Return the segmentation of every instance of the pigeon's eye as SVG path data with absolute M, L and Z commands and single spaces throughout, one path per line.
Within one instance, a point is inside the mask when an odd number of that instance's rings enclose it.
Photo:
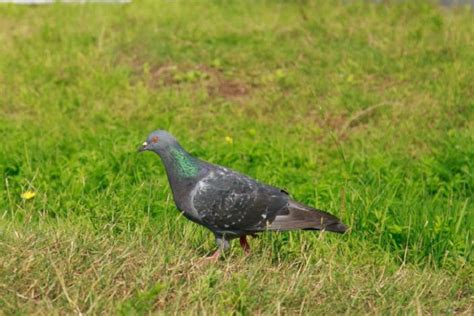
M 153 143 L 157 143 L 159 139 L 158 136 L 154 136 L 151 138 L 151 142 Z

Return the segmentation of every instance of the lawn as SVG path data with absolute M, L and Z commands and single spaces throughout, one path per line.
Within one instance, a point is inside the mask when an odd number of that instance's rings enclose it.
M 212 1 L 195 2 L 150 0 L 124 5 L 70 5 L 24 6 L 0 5 L 0 314 L 120 313 L 252 314 L 469 314 L 474 312 L 473 258 L 474 196 L 474 19 L 471 7 L 444 7 L 421 1 L 360 2 L 340 1 Z M 294 198 L 339 216 L 351 229 L 344 235 L 306 231 L 263 235 L 250 240 L 252 254 L 246 257 L 236 242 L 226 257 L 214 264 L 200 264 L 199 259 L 215 250 L 212 233 L 182 217 L 175 207 L 162 164 L 155 154 L 135 152 L 150 132 L 157 129 L 168 129 L 190 153 L 211 162 L 227 166 L 290 192 Z

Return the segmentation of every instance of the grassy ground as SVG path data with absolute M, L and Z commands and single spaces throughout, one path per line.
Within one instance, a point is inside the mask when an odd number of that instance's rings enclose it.
M 474 58 L 474 20 L 470 8 L 444 8 L 412 1 L 388 4 L 317 2 L 203 2 L 137 1 L 127 6 L 0 6 L 0 189 L 0 314 L 104 313 L 203 312 L 211 314 L 367 314 L 472 314 L 474 307 L 473 270 Z M 152 154 L 137 155 L 136 150 L 150 131 L 159 128 L 170 130 L 190 152 L 206 160 L 228 166 L 285 189 L 297 199 L 336 214 L 352 228 L 345 236 L 307 232 L 268 234 L 252 240 L 253 254 L 246 258 L 237 246 L 220 263 L 204 266 L 195 261 L 215 249 L 211 233 L 179 216 L 176 212 L 161 162 Z

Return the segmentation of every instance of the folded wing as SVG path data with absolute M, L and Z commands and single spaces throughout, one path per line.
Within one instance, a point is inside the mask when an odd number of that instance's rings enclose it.
M 286 208 L 284 208 L 277 213 L 274 220 L 268 225 L 267 229 L 275 231 L 284 231 L 301 229 L 306 230 L 325 230 L 340 233 L 344 233 L 348 228 L 336 217 L 328 213 L 302 204 L 292 200 L 289 200 Z
M 235 231 L 239 234 L 245 231 L 259 231 L 269 223 L 274 220 L 278 212 L 286 207 L 288 203 L 288 195 L 277 188 L 260 183 L 246 176 L 227 169 L 223 168 L 213 170 L 197 184 L 192 196 L 192 204 L 204 224 L 209 227 L 218 230 L 230 232 Z

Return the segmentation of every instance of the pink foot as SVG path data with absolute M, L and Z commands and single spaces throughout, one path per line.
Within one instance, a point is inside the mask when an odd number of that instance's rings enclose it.
M 212 263 L 217 262 L 220 257 L 221 253 L 219 249 L 218 248 L 213 254 L 209 256 L 203 257 L 197 260 L 197 263 L 198 265 Z
M 217 250 L 210 256 L 206 257 L 206 259 L 216 261 L 218 260 L 221 254 L 220 250 L 219 249 Z

